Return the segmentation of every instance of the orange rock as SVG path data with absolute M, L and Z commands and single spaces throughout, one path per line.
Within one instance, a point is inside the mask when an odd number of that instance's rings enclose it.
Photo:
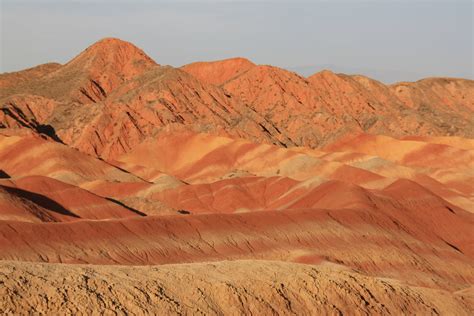
M 202 81 L 210 84 L 221 85 L 230 80 L 238 76 L 252 68 L 256 65 L 245 58 L 231 58 L 223 60 L 208 62 L 196 62 L 181 67 L 181 69 L 187 72 Z
M 471 310 L 469 292 L 474 283 L 474 93 L 474 80 L 430 78 L 411 83 L 384 84 L 360 75 L 352 76 L 323 71 L 306 78 L 275 66 L 257 65 L 243 58 L 194 63 L 178 68 L 158 65 L 140 49 L 119 39 L 105 39 L 95 43 L 65 65 L 49 64 L 0 76 L 0 259 L 52 263 L 84 263 L 126 265 L 173 264 L 173 272 L 189 266 L 183 263 L 208 262 L 188 270 L 217 269 L 211 276 L 222 281 L 220 267 L 239 270 L 231 284 L 222 280 L 223 293 L 247 292 L 251 287 L 241 279 L 253 281 L 252 273 L 273 273 L 276 277 L 264 279 L 276 292 L 266 292 L 271 302 L 290 297 L 301 307 L 287 313 L 314 311 L 308 303 L 290 295 L 281 275 L 290 273 L 272 269 L 270 261 L 253 271 L 244 264 L 211 262 L 245 259 L 255 265 L 261 260 L 288 261 L 272 264 L 293 269 L 300 263 L 311 264 L 308 279 L 285 279 L 292 288 L 314 290 L 321 280 L 318 268 L 337 269 L 351 282 L 360 276 L 390 290 L 386 278 L 392 278 L 391 284 L 405 284 L 402 302 L 391 312 L 402 313 L 408 309 L 426 313 L 427 301 L 439 301 L 439 293 L 451 297 L 446 313 Z M 376 306 L 359 311 L 389 312 L 362 284 L 355 282 L 347 293 L 362 293 Z M 26 306 L 15 292 L 19 283 L 6 274 L 7 296 L 19 302 L 8 306 Z M 45 313 L 55 313 L 42 297 L 27 291 L 38 282 L 22 283 L 21 288 L 40 300 Z M 202 297 L 203 286 L 193 276 L 184 280 Z M 345 300 L 345 309 L 321 309 L 321 313 L 351 310 L 353 303 Z M 238 312 L 263 314 L 277 311 L 265 309 L 258 313 L 250 307 Z M 108 289 L 101 302 L 114 302 Z M 429 293 L 427 299 L 420 302 L 419 293 Z M 54 291 L 66 283 L 54 281 Z M 130 293 L 142 297 L 135 287 Z M 82 270 L 53 268 L 57 271 Z M 357 302 L 366 302 L 356 295 Z M 458 301 L 459 310 L 452 307 Z

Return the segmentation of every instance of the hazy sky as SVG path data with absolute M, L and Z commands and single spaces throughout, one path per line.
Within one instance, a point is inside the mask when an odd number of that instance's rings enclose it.
M 308 74 L 327 68 L 340 72 L 365 74 L 386 82 L 417 79 L 430 76 L 453 76 L 473 79 L 473 1 L 312 1 L 308 2 L 290 1 L 148 1 L 86 0 L 82 1 L 12 0 L 1 0 L 1 55 L 0 72 L 13 71 L 52 61 L 65 63 L 95 41 L 104 37 L 116 37 L 133 42 L 159 63 L 177 66 L 200 60 L 211 60 L 242 56 L 261 64 L 271 64 Z

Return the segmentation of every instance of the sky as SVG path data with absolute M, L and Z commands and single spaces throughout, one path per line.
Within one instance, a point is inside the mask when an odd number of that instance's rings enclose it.
M 117 37 L 131 42 L 141 48 L 158 63 L 179 66 L 196 61 L 221 59 L 239 56 L 247 58 L 258 64 L 269 64 L 309 75 L 324 69 L 351 74 L 362 74 L 387 83 L 418 80 L 425 77 L 442 76 L 474 79 L 473 49 L 474 7 L 472 0 L 428 1 L 389 0 L 369 1 L 235 1 L 229 0 L 216 1 L 196 0 L 192 1 L 110 0 L 1 0 L 0 72 L 12 72 L 48 62 L 65 63 L 97 40 L 106 37 Z

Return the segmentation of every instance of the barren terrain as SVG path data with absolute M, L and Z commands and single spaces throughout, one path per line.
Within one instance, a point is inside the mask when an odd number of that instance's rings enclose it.
M 474 81 L 454 78 L 433 78 L 387 85 L 363 76 L 320 71 L 307 78 L 277 67 L 256 64 L 243 58 L 194 63 L 177 68 L 160 65 L 131 43 L 109 38 L 97 42 L 64 65 L 51 63 L 14 73 L 0 74 L 0 313 L 81 313 L 238 314 L 429 314 L 468 315 L 474 313 Z

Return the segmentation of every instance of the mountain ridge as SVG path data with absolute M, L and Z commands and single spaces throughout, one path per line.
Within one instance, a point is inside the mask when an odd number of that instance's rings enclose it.
M 60 139 L 87 153 L 113 159 L 116 151 L 121 152 L 129 150 L 129 145 L 142 141 L 147 137 L 156 135 L 140 125 L 141 117 L 136 111 L 147 110 L 158 124 L 172 124 L 197 131 L 213 131 L 216 121 L 221 121 L 215 130 L 216 135 L 224 130 L 231 135 L 288 146 L 308 146 L 317 148 L 355 131 L 399 137 L 416 135 L 421 136 L 457 135 L 474 138 L 474 132 L 472 115 L 474 104 L 470 99 L 474 97 L 474 81 L 432 78 L 411 83 L 401 83 L 387 86 L 364 76 L 349 76 L 328 71 L 321 71 L 307 78 L 274 66 L 256 65 L 244 58 L 234 58 L 213 62 L 199 62 L 180 67 L 198 81 L 184 77 L 169 65 L 166 72 L 178 77 L 170 81 L 187 82 L 189 93 L 182 91 L 183 86 L 175 86 L 173 91 L 161 83 L 159 66 L 141 50 L 130 43 L 111 38 L 106 38 L 95 43 L 64 65 L 57 67 L 40 78 L 33 79 L 33 88 L 5 89 L 2 101 L 4 107 L 0 124 L 9 127 L 29 126 L 37 130 L 39 126 L 51 126 Z M 136 135 L 118 135 L 119 148 L 103 154 L 98 142 L 108 134 L 98 130 L 79 144 L 74 144 L 74 130 L 84 129 L 81 125 L 71 127 L 67 113 L 72 108 L 80 108 L 82 104 L 99 104 L 90 107 L 84 119 L 91 120 L 90 114 L 96 117 L 111 116 L 107 121 L 116 120 L 116 111 L 129 113 L 117 120 L 124 126 L 137 127 Z M 169 114 L 158 114 L 152 106 L 148 106 L 151 112 L 143 105 L 132 111 L 125 110 L 138 101 L 122 102 L 128 91 L 132 91 L 140 100 L 147 100 L 168 108 Z M 239 126 L 220 118 L 216 110 L 229 108 L 229 101 L 237 116 L 234 120 L 246 120 L 250 122 Z M 192 110 L 186 107 L 174 108 L 174 95 L 191 95 L 195 103 Z M 193 112 L 210 105 L 201 94 L 202 89 L 213 98 L 211 112 L 197 118 Z M 38 115 L 34 113 L 43 111 L 47 104 L 53 104 L 49 113 Z M 142 89 L 153 82 L 157 82 L 150 93 Z M 72 73 L 74 78 L 83 78 L 78 81 L 66 79 Z M 44 92 L 44 84 L 54 88 Z M 190 124 L 185 122 L 188 115 L 193 120 Z M 311 132 L 302 126 L 314 126 Z M 18 94 L 22 94 L 23 102 L 18 101 Z M 425 100 L 431 100 L 431 105 L 427 106 Z M 70 126 L 61 132 L 61 126 Z M 438 97 L 441 92 L 445 97 Z

